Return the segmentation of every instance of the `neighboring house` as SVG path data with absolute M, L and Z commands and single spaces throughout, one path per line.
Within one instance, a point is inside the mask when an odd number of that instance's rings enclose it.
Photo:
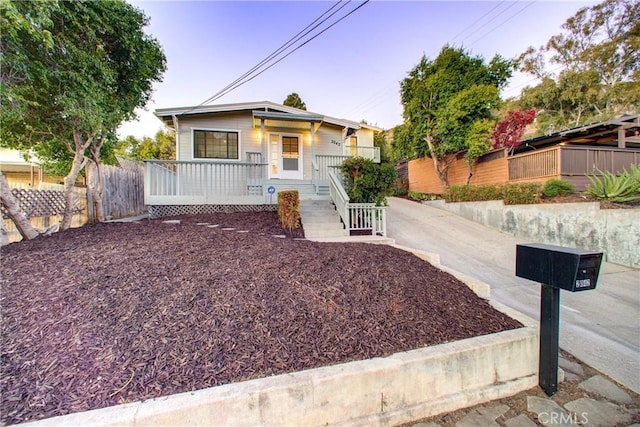
M 347 158 L 358 155 L 380 162 L 379 148 L 373 146 L 374 134 L 382 129 L 350 120 L 335 118 L 266 101 L 246 103 L 158 109 L 154 114 L 176 132 L 176 161 L 146 161 L 145 190 L 145 202 L 152 216 L 159 216 L 220 210 L 260 210 L 277 202 L 277 191 L 295 189 L 299 191 L 302 199 L 329 198 L 329 172 Z
M 47 177 L 34 156 L 29 156 L 27 152 L 6 148 L 0 148 L 0 170 L 5 176 L 10 187 L 25 187 L 38 188 L 44 182 L 52 183 L 56 182 L 55 177 Z
M 536 182 L 543 183 L 552 178 L 557 178 L 573 183 L 578 191 L 583 191 L 589 183 L 587 175 L 599 175 L 603 172 L 618 173 L 633 164 L 640 164 L 640 114 L 624 116 L 606 121 L 556 132 L 522 141 L 510 157 L 505 150 L 495 150 L 479 158 L 473 166 L 470 185 Z M 443 190 L 429 157 L 408 161 L 409 190 L 419 192 L 441 194 Z M 449 169 L 449 185 L 464 185 L 468 176 L 468 167 L 462 153 L 454 158 Z

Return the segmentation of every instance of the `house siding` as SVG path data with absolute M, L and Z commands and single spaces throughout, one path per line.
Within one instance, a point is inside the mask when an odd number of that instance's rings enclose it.
M 235 114 L 220 114 L 198 117 L 180 118 L 179 144 L 177 152 L 177 160 L 184 161 L 191 161 L 196 160 L 193 156 L 193 129 L 226 130 L 240 131 L 239 147 L 240 161 L 244 161 L 246 158 L 245 153 L 248 151 L 261 152 L 261 142 L 258 129 L 253 129 L 253 121 L 251 112 L 244 112 Z M 205 161 L 227 161 L 222 159 L 208 159 Z

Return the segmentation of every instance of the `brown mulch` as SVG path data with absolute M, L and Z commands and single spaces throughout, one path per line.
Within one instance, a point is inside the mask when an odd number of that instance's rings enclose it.
M 185 216 L 180 224 L 166 224 L 159 220 L 91 225 L 26 242 L 14 243 L 2 248 L 0 271 L 0 423 L 18 423 L 266 376 L 373 357 L 520 327 L 519 323 L 493 309 L 457 279 L 406 252 L 384 245 L 318 243 L 275 236 L 283 234 L 274 212 Z M 221 225 L 214 229 L 198 222 Z

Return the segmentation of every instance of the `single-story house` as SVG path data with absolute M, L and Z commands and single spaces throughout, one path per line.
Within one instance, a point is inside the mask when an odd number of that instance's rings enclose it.
M 374 134 L 382 129 L 350 120 L 336 118 L 267 101 L 255 102 L 157 109 L 155 115 L 176 132 L 176 161 L 146 161 L 145 190 L 145 202 L 152 216 L 160 216 L 234 209 L 255 210 L 272 207 L 277 201 L 277 191 L 295 189 L 299 191 L 302 198 L 329 198 L 329 171 L 347 158 L 357 156 L 369 158 L 376 162 L 380 161 L 379 147 L 374 147 Z
M 622 116 L 606 121 L 572 128 L 524 140 L 519 145 L 510 156 L 505 149 L 495 150 L 479 158 L 472 167 L 471 185 L 537 182 L 543 183 L 552 178 L 556 178 L 573 183 L 578 191 L 584 191 L 589 183 L 587 175 L 599 175 L 603 172 L 618 173 L 633 164 L 640 165 L 640 114 Z M 408 161 L 408 178 L 410 191 L 440 194 L 444 191 L 434 170 L 432 160 L 426 157 Z M 449 185 L 465 185 L 469 173 L 463 152 L 457 156 L 452 156 L 449 172 Z

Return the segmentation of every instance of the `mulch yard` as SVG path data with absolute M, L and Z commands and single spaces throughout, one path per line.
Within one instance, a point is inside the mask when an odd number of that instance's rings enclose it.
M 0 270 L 0 423 L 18 423 L 309 368 L 374 357 L 519 327 L 519 323 L 493 309 L 457 279 L 406 252 L 382 245 L 319 243 L 283 237 L 274 212 L 184 216 L 180 224 L 166 224 L 159 220 L 87 226 L 31 241 L 14 243 L 2 248 Z

